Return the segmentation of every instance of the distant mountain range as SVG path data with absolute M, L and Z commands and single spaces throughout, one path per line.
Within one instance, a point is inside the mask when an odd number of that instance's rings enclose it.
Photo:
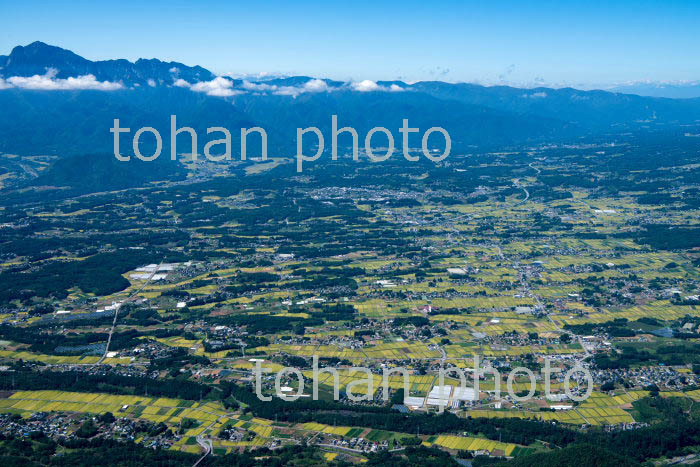
M 24 155 L 53 154 L 63 157 L 112 152 L 112 134 L 108 131 L 116 117 L 124 127 L 152 126 L 169 136 L 169 115 L 177 114 L 179 126 L 189 125 L 205 136 L 207 127 L 222 126 L 230 129 L 235 139 L 240 127 L 264 127 L 270 136 L 270 155 L 289 155 L 296 151 L 296 127 L 318 126 L 323 132 L 330 132 L 331 114 L 338 114 L 340 125 L 355 127 L 361 135 L 375 125 L 397 130 L 404 118 L 423 130 L 433 126 L 441 126 L 449 131 L 453 141 L 453 151 L 470 152 L 476 147 L 529 144 L 557 141 L 577 141 L 585 137 L 664 129 L 680 129 L 682 125 L 700 122 L 700 99 L 667 99 L 603 91 L 539 88 L 533 89 L 438 82 L 364 81 L 351 83 L 301 76 L 263 80 L 247 80 L 219 77 L 205 68 L 154 59 L 90 61 L 70 51 L 40 42 L 15 47 L 8 56 L 0 57 L 0 152 Z M 164 139 L 164 155 L 169 153 L 167 135 Z
M 649 82 L 632 83 L 618 86 L 608 89 L 608 91 L 632 94 L 636 94 L 641 96 L 675 98 L 685 99 L 696 98 L 700 98 L 700 81 L 695 82 L 679 83 Z

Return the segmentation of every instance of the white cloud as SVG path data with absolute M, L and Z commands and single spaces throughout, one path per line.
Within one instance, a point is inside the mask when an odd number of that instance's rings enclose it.
M 280 79 L 287 78 L 295 75 L 290 75 L 285 73 L 275 72 L 271 72 L 263 71 L 265 72 L 251 73 L 246 73 L 230 72 L 224 73 L 220 76 L 230 77 L 231 78 L 252 81 L 256 82 L 263 81 L 268 81 L 274 79 Z
M 208 96 L 224 97 L 228 97 L 243 93 L 241 91 L 237 91 L 232 89 L 220 88 L 216 88 L 218 89 L 213 89 L 206 92 Z
M 178 67 L 173 67 L 169 69 L 169 72 L 175 74 L 179 73 L 179 71 L 180 71 Z
M 233 89 L 233 81 L 222 77 L 218 77 L 210 81 L 204 81 L 192 84 L 183 79 L 177 79 L 173 82 L 173 86 L 187 88 L 195 92 L 207 93 L 207 95 L 221 97 L 227 97 L 239 94 L 242 92 Z
M 255 83 L 243 80 L 242 86 L 245 90 L 257 92 L 261 92 L 276 91 L 279 87 L 275 85 L 271 85 L 263 83 Z
M 351 85 L 354 90 L 361 92 L 365 92 L 378 91 L 383 89 L 374 81 L 370 80 L 363 80 L 363 81 L 352 83 Z
M 537 92 L 530 94 L 523 94 L 522 97 L 527 98 L 537 99 L 538 98 L 545 98 L 547 97 L 547 93 L 543 91 L 539 91 L 541 92 Z
M 254 76 L 260 79 L 266 79 L 283 78 L 287 76 L 283 74 L 272 72 L 263 71 L 256 74 Z
M 70 77 L 66 79 L 56 79 L 57 70 L 53 69 L 49 69 L 45 75 L 36 75 L 29 77 L 22 77 L 16 76 L 8 78 L 1 88 L 15 87 L 23 89 L 38 90 L 95 90 L 110 91 L 124 88 L 123 84 L 114 82 L 104 81 L 97 81 L 96 77 L 92 74 L 75 77 Z
M 302 91 L 300 87 L 288 86 L 282 86 L 277 89 L 273 92 L 275 95 L 288 96 L 296 97 L 301 94 L 302 94 Z
M 210 81 L 199 82 L 191 85 L 190 88 L 192 91 L 205 93 L 210 96 L 227 97 L 242 93 L 233 89 L 233 81 L 222 77 L 217 77 Z
M 295 98 L 302 94 L 330 92 L 343 88 L 364 92 L 372 91 L 395 92 L 405 91 L 406 89 L 398 85 L 382 86 L 371 80 L 349 83 L 342 87 L 330 87 L 327 82 L 321 79 L 311 79 L 297 86 L 283 86 L 262 82 L 243 80 L 239 88 L 234 89 L 233 81 L 222 76 L 220 76 L 211 81 L 201 82 L 192 84 L 182 79 L 174 80 L 173 86 L 188 88 L 196 92 L 202 92 L 212 96 L 232 96 L 247 92 L 258 94 L 272 94 L 282 96 L 290 96 Z
M 390 92 L 400 92 L 406 89 L 396 84 L 392 84 L 388 87 L 379 85 L 377 82 L 370 80 L 364 80 L 359 82 L 354 82 L 349 84 L 352 89 L 359 92 L 371 92 L 375 91 Z
M 311 79 L 297 86 L 282 86 L 261 82 L 243 81 L 239 88 L 234 88 L 233 80 L 220 76 L 210 81 L 192 83 L 180 78 L 175 79 L 172 84 L 176 87 L 187 88 L 195 92 L 200 92 L 211 96 L 226 97 L 237 95 L 246 92 L 271 94 L 295 97 L 305 93 L 317 93 L 330 92 L 341 89 L 350 89 L 362 92 L 376 91 L 391 92 L 400 92 L 406 90 L 399 85 L 381 86 L 374 81 L 368 80 L 348 83 L 340 87 L 330 87 L 327 82 L 321 79 Z M 13 77 L 5 79 L 0 78 L 0 89 L 17 88 L 39 90 L 70 90 L 87 89 L 108 91 L 124 88 L 124 84 L 106 81 L 101 82 L 96 79 L 94 75 L 87 75 L 62 79 L 57 79 L 58 70 L 51 68 L 43 75 L 37 75 L 30 77 Z M 152 79 L 147 79 L 147 86 L 155 87 L 159 84 Z M 174 73 L 179 71 L 174 67 L 169 70 Z M 526 97 L 540 97 L 534 95 Z
M 325 81 L 318 79 L 312 79 L 299 86 L 280 86 L 263 83 L 259 83 L 247 81 L 244 80 L 241 87 L 247 91 L 262 93 L 272 93 L 276 95 L 280 95 L 296 97 L 301 94 L 306 93 L 311 93 L 326 92 L 331 90 Z
M 300 86 L 284 86 L 277 88 L 273 93 L 277 95 L 286 95 L 294 97 L 304 93 L 315 93 L 331 91 L 326 82 L 319 79 L 312 79 Z
M 329 90 L 329 88 L 326 82 L 320 79 L 312 79 L 304 84 L 303 89 L 307 92 L 323 92 Z

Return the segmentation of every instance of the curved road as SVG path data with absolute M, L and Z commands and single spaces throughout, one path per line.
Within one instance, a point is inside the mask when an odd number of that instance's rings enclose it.
M 204 449 L 204 453 L 201 458 L 198 459 L 193 465 L 193 467 L 196 467 L 212 452 L 213 448 L 212 441 L 208 439 L 205 439 L 200 436 L 197 436 L 196 439 L 199 445 Z

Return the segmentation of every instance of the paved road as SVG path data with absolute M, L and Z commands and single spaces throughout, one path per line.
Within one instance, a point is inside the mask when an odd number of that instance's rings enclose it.
M 445 350 L 442 346 L 439 346 L 438 348 L 442 355 L 441 360 L 441 367 L 444 367 L 445 362 L 447 359 L 447 354 Z
M 212 441 L 208 439 L 205 439 L 200 436 L 197 436 L 196 439 L 199 445 L 204 449 L 204 453 L 193 465 L 193 467 L 196 467 L 212 452 L 213 448 Z
M 348 447 L 329 444 L 315 443 L 316 446 L 328 448 L 336 449 L 353 453 L 365 454 L 370 451 L 350 448 Z M 387 451 L 392 452 L 397 452 L 402 451 L 406 448 L 403 447 L 392 449 Z
M 525 198 L 517 203 L 515 206 L 517 206 L 523 204 L 527 202 L 530 196 L 530 194 L 526 187 L 521 185 L 519 179 L 515 179 L 513 182 L 513 186 L 515 187 L 523 190 L 525 195 Z
M 100 359 L 96 364 L 97 365 L 101 364 L 107 357 L 113 334 L 116 327 L 117 322 L 120 309 L 124 304 L 135 299 L 138 293 L 146 287 L 150 282 L 154 276 L 158 271 L 163 262 L 161 261 L 158 265 L 143 284 L 136 290 L 131 293 L 122 303 L 118 305 L 115 311 L 112 325 L 110 329 L 107 342 L 104 353 Z

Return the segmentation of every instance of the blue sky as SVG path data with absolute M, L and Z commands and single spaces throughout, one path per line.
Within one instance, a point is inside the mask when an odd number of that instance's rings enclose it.
M 332 1 L 166 1 L 137 2 L 61 1 L 0 1 L 0 54 L 6 54 L 15 46 L 39 40 L 66 48 L 90 59 L 126 58 L 132 60 L 141 57 L 180 61 L 189 65 L 199 64 L 217 73 L 255 74 L 260 72 L 309 75 L 346 80 L 381 79 L 468 81 L 494 83 L 594 86 L 641 80 L 667 81 L 700 79 L 700 1 L 617 1 L 613 2 L 545 1 L 493 1 L 489 2 L 451 1 L 356 1 L 337 4 Z

